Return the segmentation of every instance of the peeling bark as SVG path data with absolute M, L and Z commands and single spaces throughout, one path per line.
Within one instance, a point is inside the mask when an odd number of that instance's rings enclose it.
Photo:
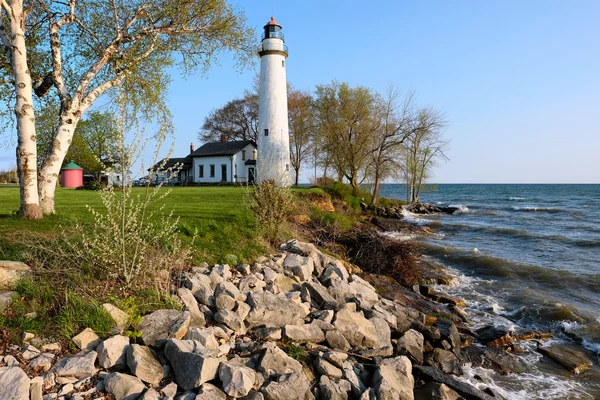
M 39 198 L 37 188 L 37 164 L 35 118 L 32 97 L 32 82 L 27 63 L 27 57 L 24 30 L 26 12 L 23 8 L 23 1 L 13 1 L 10 7 L 10 31 L 11 59 L 15 80 L 16 101 L 14 110 L 17 122 L 18 142 L 16 153 L 17 161 L 17 169 L 20 185 L 20 215 L 26 219 L 42 219 L 42 214 L 39 204 Z

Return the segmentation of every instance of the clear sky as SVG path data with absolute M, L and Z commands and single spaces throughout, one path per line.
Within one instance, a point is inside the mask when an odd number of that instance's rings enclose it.
M 279 1 L 237 0 L 232 3 L 245 10 L 250 25 L 260 29 L 273 15 L 283 28 L 290 55 L 287 64 L 288 79 L 296 88 L 312 90 L 318 84 L 327 83 L 334 79 L 367 86 L 383 93 L 388 84 L 416 92 L 420 104 L 433 106 L 445 112 L 450 123 L 444 134 L 451 141 L 449 153 L 450 161 L 436 168 L 432 183 L 600 183 L 600 1 L 540 1 L 536 0 L 518 1 L 327 1 L 323 0 Z M 256 71 L 251 69 L 241 72 L 234 69 L 231 57 L 224 55 L 208 74 L 192 76 L 185 80 L 175 73 L 168 100 L 176 130 L 175 157 L 188 155 L 190 141 L 198 146 L 197 133 L 205 117 L 212 108 L 221 106 L 250 87 Z M 14 149 L 0 153 L 0 169 L 14 163 Z M 304 171 L 302 180 L 306 181 L 310 171 Z

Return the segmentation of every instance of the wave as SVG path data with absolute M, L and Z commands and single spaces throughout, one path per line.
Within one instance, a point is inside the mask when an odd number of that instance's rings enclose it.
M 511 196 L 510 198 L 509 196 L 509 200 L 512 201 L 519 201 L 528 200 L 528 198 L 522 197 Z
M 403 208 L 402 210 L 403 220 L 408 223 L 410 223 L 421 226 L 428 225 L 432 222 L 422 218 L 421 218 L 416 214 L 412 213 L 409 211 Z
M 520 263 L 492 256 L 479 252 L 467 251 L 451 247 L 437 245 L 430 243 L 422 243 L 423 248 L 429 255 L 443 259 L 452 265 L 460 265 L 475 273 L 488 276 L 512 279 L 520 279 L 526 282 L 533 282 L 554 289 L 587 289 L 593 292 L 600 292 L 600 274 L 577 274 L 564 270 L 558 270 Z
M 521 207 L 515 206 L 510 208 L 512 211 L 521 212 L 530 212 L 551 213 L 558 213 L 569 212 L 569 210 L 567 210 L 551 207 L 543 207 L 527 206 Z

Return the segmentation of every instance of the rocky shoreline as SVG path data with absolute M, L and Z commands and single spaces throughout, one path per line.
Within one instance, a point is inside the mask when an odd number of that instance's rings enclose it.
M 6 345 L 0 357 L 0 399 L 62 400 L 73 399 L 277 399 L 501 399 L 491 388 L 478 389 L 459 379 L 465 362 L 507 373 L 523 371 L 523 366 L 515 356 L 520 350 L 517 340 L 545 339 L 543 332 L 505 332 L 490 327 L 473 332 L 463 311 L 464 301 L 436 291 L 431 285 L 451 284 L 454 278 L 445 271 L 421 261 L 423 273 L 421 284 L 408 289 L 387 276 L 363 274 L 358 268 L 321 252 L 312 244 L 292 240 L 281 246 L 281 253 L 258 258 L 254 264 L 202 266 L 194 267 L 176 280 L 182 284 L 176 291 L 184 310 L 157 310 L 145 316 L 137 327 L 128 326 L 129 315 L 110 304 L 103 305 L 114 321 L 114 335 L 102 340 L 88 328 L 72 339 L 80 351 L 74 354 L 64 354 L 65 344 L 24 334 L 24 346 Z M 566 367 L 576 373 L 584 371 L 589 361 L 566 349 L 548 348 L 546 355 L 555 360 L 571 360 Z M 125 335 L 133 330 L 137 335 Z

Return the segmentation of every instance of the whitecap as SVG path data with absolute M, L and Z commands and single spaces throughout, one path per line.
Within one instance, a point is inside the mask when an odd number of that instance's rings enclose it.
M 387 232 L 380 232 L 379 234 L 380 236 L 388 238 L 399 241 L 406 241 L 415 239 L 418 236 L 413 234 L 408 234 L 396 231 L 391 231 Z
M 514 201 L 518 201 L 527 200 L 527 198 L 523 197 L 512 196 L 508 198 L 510 199 L 508 200 Z
M 417 214 L 412 213 L 406 209 L 404 207 L 402 210 L 403 220 L 406 222 L 421 226 L 430 224 L 430 221 L 423 219 L 418 217 Z

